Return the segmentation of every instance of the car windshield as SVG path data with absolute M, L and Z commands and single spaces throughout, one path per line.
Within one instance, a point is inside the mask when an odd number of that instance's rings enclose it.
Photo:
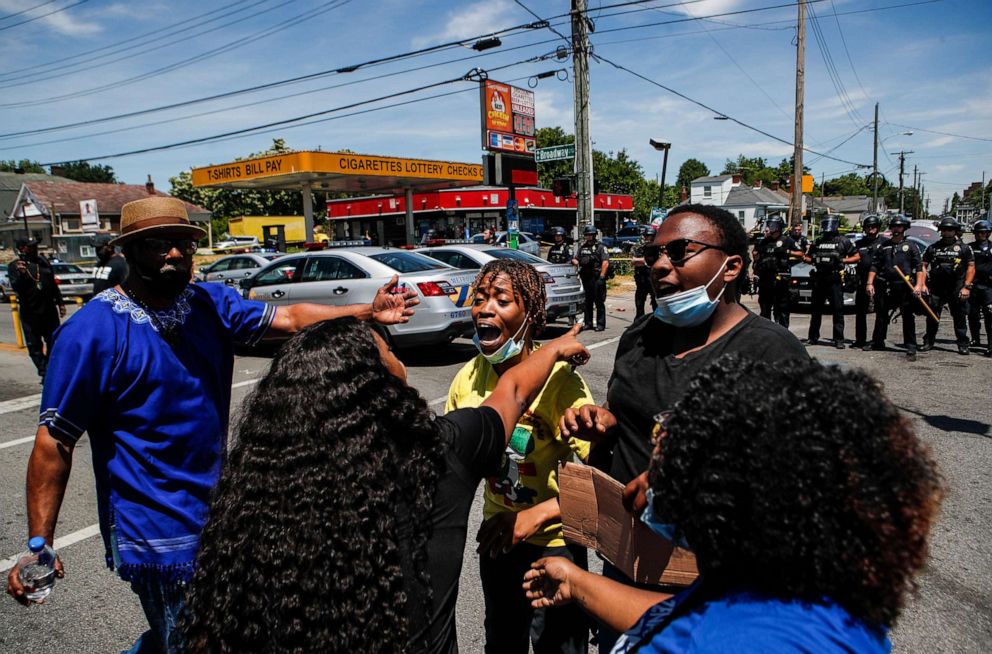
M 417 254 L 410 252 L 389 252 L 370 255 L 370 258 L 383 264 L 401 273 L 422 272 L 429 270 L 451 268 L 445 264 L 426 256 Z
M 82 274 L 85 272 L 77 266 L 72 264 L 53 264 L 53 270 L 55 274 Z
M 531 264 L 542 264 L 547 262 L 528 253 L 517 250 L 505 248 L 493 248 L 482 251 L 495 258 L 522 261 Z

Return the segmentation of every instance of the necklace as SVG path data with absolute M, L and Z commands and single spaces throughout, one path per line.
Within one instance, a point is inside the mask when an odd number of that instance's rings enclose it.
M 31 262 L 25 262 L 25 271 L 27 275 L 34 283 L 38 290 L 42 290 L 41 273 L 40 264 L 34 264 L 37 272 L 37 276 L 31 274 Z
M 178 341 L 177 325 L 166 326 L 159 318 L 156 312 L 152 309 L 142 300 L 137 295 L 125 282 L 120 285 L 128 297 L 144 311 L 150 322 L 166 343 L 171 347 L 175 346 Z

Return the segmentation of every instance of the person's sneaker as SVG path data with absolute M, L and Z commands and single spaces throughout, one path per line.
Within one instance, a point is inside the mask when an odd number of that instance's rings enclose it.
M 920 352 L 925 352 L 929 351 L 934 348 L 934 343 L 925 338 L 919 349 Z
M 819 339 L 811 339 L 811 338 L 806 340 L 806 344 L 811 346 L 815 346 L 819 344 Z
M 910 362 L 916 361 L 917 360 L 916 351 L 914 350 L 910 350 L 906 352 L 906 360 Z
M 960 355 L 969 355 L 970 353 L 969 347 L 966 345 L 959 345 L 958 347 L 958 351 Z
M 595 329 L 596 332 L 600 332 L 605 331 L 605 327 L 601 326 L 596 326 Z
M 869 344 L 864 341 L 854 341 L 851 346 L 852 348 L 857 349 L 863 349 Z
M 846 347 L 845 343 L 842 341 L 835 341 L 834 346 L 837 349 L 845 349 Z

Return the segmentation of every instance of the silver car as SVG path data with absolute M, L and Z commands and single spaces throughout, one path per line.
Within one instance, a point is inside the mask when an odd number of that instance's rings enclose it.
M 491 245 L 481 245 L 470 244 L 439 246 L 416 250 L 457 268 L 477 270 L 489 261 L 501 258 L 522 261 L 535 267 L 544 281 L 547 294 L 547 309 L 549 322 L 563 317 L 571 325 L 584 305 L 584 295 L 576 268 L 570 264 L 554 264 L 522 251 Z
M 52 263 L 55 282 L 59 287 L 61 295 L 71 297 L 80 297 L 88 300 L 93 294 L 93 288 L 92 273 L 88 273 L 75 264 L 61 263 Z
M 279 253 L 249 253 L 224 257 L 198 270 L 196 277 L 200 282 L 221 282 L 231 285 L 237 284 L 240 280 L 249 278 L 273 260 L 283 255 Z
M 536 236 L 530 233 L 522 232 L 518 232 L 518 249 L 536 256 L 540 256 L 540 243 Z M 508 236 L 507 232 L 497 232 L 495 244 L 507 248 Z M 478 234 L 472 237 L 473 244 L 485 244 L 485 238 L 483 234 Z
M 367 303 L 372 301 L 378 289 L 394 275 L 399 274 L 401 284 L 416 291 L 420 301 L 415 314 L 407 323 L 388 326 L 387 330 L 392 346 L 407 347 L 447 343 L 453 339 L 474 332 L 471 316 L 472 288 L 475 272 L 460 270 L 418 253 L 399 249 L 371 247 L 326 250 L 283 256 L 240 283 L 246 297 L 277 305 L 307 302 L 336 305 Z

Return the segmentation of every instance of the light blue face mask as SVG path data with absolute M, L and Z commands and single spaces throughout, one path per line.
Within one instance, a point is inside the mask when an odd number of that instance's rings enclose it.
M 691 549 L 683 535 L 676 540 L 675 536 L 676 526 L 671 523 L 664 523 L 656 521 L 653 510 L 653 502 L 654 496 L 653 489 L 649 488 L 646 493 L 647 506 L 642 513 L 640 518 L 642 523 L 648 527 L 652 532 L 684 549 Z
M 657 298 L 657 307 L 654 312 L 654 317 L 668 324 L 678 327 L 693 327 L 705 322 L 713 313 L 726 289 L 726 285 L 714 300 L 710 300 L 708 293 L 708 288 L 722 273 L 729 256 L 719 270 L 708 283 L 689 290 L 680 292 L 667 296 Z
M 516 333 L 511 337 L 499 348 L 491 354 L 486 354 L 483 350 L 477 333 L 473 335 L 473 342 L 479 351 L 491 364 L 496 365 L 504 362 L 516 356 L 522 352 L 525 342 L 524 340 L 519 341 L 517 340 L 525 330 L 528 324 L 529 314 L 526 314 L 521 326 Z

